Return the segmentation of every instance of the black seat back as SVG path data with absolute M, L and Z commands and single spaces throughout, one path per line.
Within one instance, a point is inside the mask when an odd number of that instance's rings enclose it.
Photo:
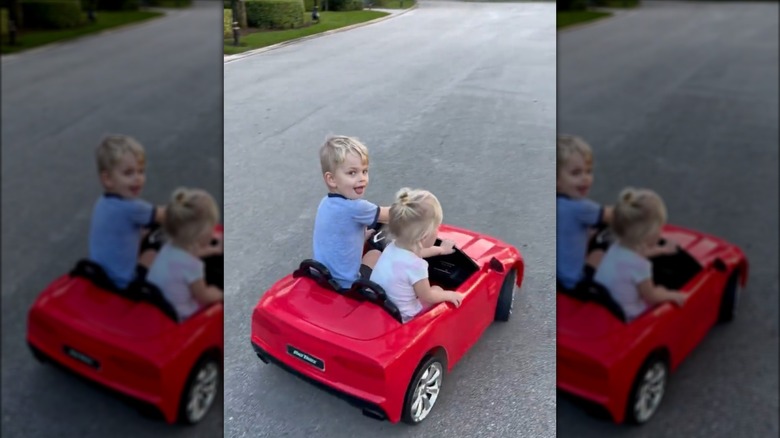
M 125 289 L 119 288 L 109 277 L 100 265 L 93 261 L 88 259 L 83 259 L 78 261 L 76 265 L 70 272 L 71 277 L 78 277 L 87 279 L 99 288 L 121 296 L 132 301 L 144 301 L 149 303 L 156 307 L 164 314 L 174 321 L 178 323 L 178 316 L 174 308 L 163 296 L 159 288 L 143 279 L 135 280 Z
M 312 279 L 318 283 L 321 286 L 327 289 L 331 289 L 338 292 L 341 289 L 339 284 L 334 280 L 329 270 L 321 263 L 313 259 L 306 259 L 300 263 L 299 268 L 293 272 L 293 278 L 306 277 Z
M 626 322 L 626 317 L 622 308 L 614 299 L 607 289 L 602 285 L 594 281 L 582 282 L 579 286 L 578 286 L 587 297 L 591 301 L 595 302 L 603 306 L 611 313 L 622 322 Z
M 361 297 L 368 301 L 373 303 L 381 307 L 399 322 L 403 322 L 400 311 L 394 303 L 387 299 L 387 295 L 382 287 L 376 283 L 369 280 L 361 278 L 354 282 L 350 290 L 350 293 Z
M 608 311 L 622 322 L 626 322 L 626 317 L 622 308 L 614 299 L 604 285 L 591 280 L 589 281 L 581 281 L 574 289 L 568 289 L 564 287 L 558 281 L 557 286 L 558 292 L 567 295 L 584 302 L 594 302 L 606 308 Z

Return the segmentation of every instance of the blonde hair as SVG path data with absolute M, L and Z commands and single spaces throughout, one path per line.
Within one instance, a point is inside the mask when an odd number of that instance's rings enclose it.
M 397 192 L 395 202 L 390 206 L 388 227 L 390 232 L 398 242 L 405 246 L 418 246 L 423 239 L 433 233 L 443 220 L 443 211 L 437 198 L 430 191 L 416 189 L 403 188 Z
M 132 153 L 139 162 L 145 163 L 145 151 L 143 146 L 136 140 L 132 137 L 125 135 L 115 134 L 104 137 L 99 144 L 96 150 L 96 159 L 99 173 L 105 172 L 109 172 L 114 169 L 125 154 Z
M 219 209 L 213 197 L 205 191 L 198 189 L 178 188 L 173 193 L 171 199 L 166 208 L 163 226 L 165 231 L 171 238 L 173 242 L 180 246 L 188 246 L 196 243 L 198 238 L 208 229 L 213 228 L 219 221 Z
M 593 161 L 593 155 L 591 147 L 580 137 L 567 134 L 557 134 L 557 145 L 556 150 L 557 154 L 556 159 L 556 171 L 559 172 L 568 162 L 574 154 L 581 154 L 587 165 L 592 165 Z
M 320 148 L 320 158 L 322 171 L 323 175 L 327 172 L 334 172 L 336 168 L 344 162 L 348 153 L 353 153 L 360 157 L 364 165 L 368 165 L 369 160 L 367 147 L 357 139 L 353 137 L 343 136 L 330 136 Z
M 651 190 L 628 187 L 620 192 L 617 203 L 614 209 L 612 228 L 620 241 L 629 246 L 640 246 L 649 234 L 666 223 L 667 215 L 666 208 L 663 201 L 659 195 Z

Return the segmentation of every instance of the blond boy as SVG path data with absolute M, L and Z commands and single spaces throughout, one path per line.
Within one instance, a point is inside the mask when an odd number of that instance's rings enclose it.
M 320 149 L 321 167 L 324 181 L 328 189 L 328 193 L 320 202 L 315 220 L 313 239 L 314 259 L 324 264 L 330 271 L 336 282 L 343 288 L 349 288 L 360 277 L 368 278 L 380 254 L 378 250 L 372 250 L 362 255 L 367 227 L 373 227 L 377 222 L 387 223 L 389 216 L 389 207 L 381 207 L 363 199 L 369 180 L 369 159 L 367 147 L 355 138 L 344 136 L 334 136 L 327 139 Z

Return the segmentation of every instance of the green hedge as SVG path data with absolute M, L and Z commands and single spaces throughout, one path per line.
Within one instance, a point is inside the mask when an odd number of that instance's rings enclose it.
M 363 0 L 328 0 L 328 4 L 329 10 L 334 11 L 346 11 L 363 10 Z
M 159 7 L 180 6 L 178 7 L 189 6 L 192 4 L 192 0 L 146 0 L 146 6 Z
M 97 0 L 97 10 L 110 10 L 114 11 L 121 10 L 138 10 L 140 7 L 140 0 Z
M 232 10 L 228 9 L 223 9 L 224 19 L 224 38 L 232 38 L 233 33 L 232 30 L 233 24 Z
M 315 3 L 315 0 L 304 0 L 304 7 L 305 11 L 312 11 Z M 319 8 L 320 12 L 322 10 L 321 5 Z M 321 3 L 322 0 L 319 2 Z
M 304 12 L 303 0 L 247 0 L 245 3 L 247 23 L 249 27 L 265 29 L 288 29 L 302 26 L 304 22 L 303 18 Z
M 24 21 L 24 26 L 28 28 L 35 28 L 58 29 L 75 27 L 85 23 L 85 17 L 83 13 L 80 0 L 22 0 L 22 14 Z

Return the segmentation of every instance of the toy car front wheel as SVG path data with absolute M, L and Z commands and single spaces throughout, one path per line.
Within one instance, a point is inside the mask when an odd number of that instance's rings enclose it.
M 733 320 L 736 314 L 736 310 L 740 294 L 741 294 L 741 286 L 739 282 L 739 270 L 734 270 L 730 276 L 723 291 L 718 320 L 720 322 L 729 322 Z
M 511 269 L 505 278 L 499 294 L 494 319 L 503 322 L 508 321 L 512 313 L 514 293 L 515 283 L 517 272 L 515 269 Z
M 413 376 L 406 394 L 402 416 L 403 421 L 411 425 L 416 425 L 422 422 L 430 413 L 440 393 L 442 386 L 444 370 L 444 366 L 441 360 L 434 356 L 422 362 Z
M 179 412 L 179 421 L 185 424 L 196 424 L 204 418 L 213 404 L 218 392 L 221 371 L 219 364 L 215 358 L 207 356 L 199 361 L 192 370 L 189 377 L 182 394 Z
M 627 411 L 627 419 L 632 423 L 641 425 L 647 422 L 655 414 L 663 399 L 667 382 L 668 370 L 668 365 L 662 356 L 658 355 L 653 355 L 644 363 L 637 375 L 633 384 L 631 393 L 628 400 Z

